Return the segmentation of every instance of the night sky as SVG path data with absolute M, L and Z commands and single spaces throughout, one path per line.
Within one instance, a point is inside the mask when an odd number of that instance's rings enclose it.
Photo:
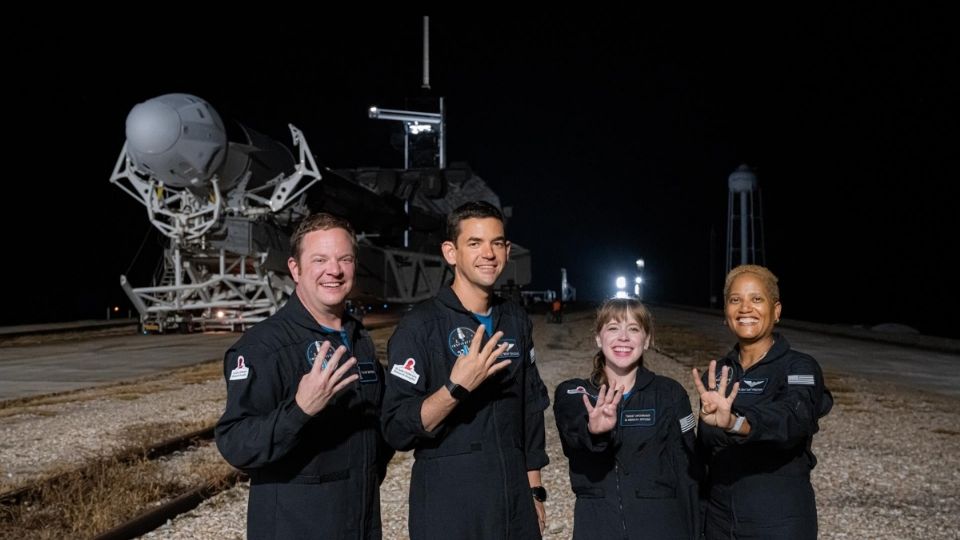
M 448 160 L 467 162 L 515 212 L 507 230 L 511 240 L 532 250 L 535 289 L 558 288 L 561 266 L 584 300 L 611 294 L 614 277 L 644 258 L 647 300 L 705 306 L 722 275 L 728 175 L 744 162 L 758 175 L 764 203 L 767 265 L 780 277 L 784 317 L 837 324 L 903 323 L 929 334 L 959 338 L 957 267 L 946 262 L 957 254 L 957 53 L 954 27 L 943 14 L 896 11 L 863 13 L 850 11 L 770 17 L 765 23 L 730 17 L 726 23 L 704 14 L 703 21 L 633 16 L 598 18 L 558 15 L 519 19 L 431 17 L 431 91 L 421 90 L 421 18 L 413 15 L 324 19 L 315 26 L 204 36 L 154 33 L 94 46 L 90 29 L 53 33 L 35 48 L 25 43 L 10 62 L 6 88 L 20 97 L 8 101 L 7 135 L 21 140 L 7 151 L 5 237 L 10 239 L 4 273 L 12 292 L 0 324 L 18 324 L 104 317 L 107 305 L 130 306 L 119 286 L 119 274 L 129 273 L 136 285 L 145 285 L 159 255 L 159 235 L 152 231 L 142 206 L 107 181 L 124 141 L 124 119 L 135 103 L 170 92 L 192 93 L 208 101 L 222 115 L 290 144 L 287 122 L 301 128 L 319 162 L 331 168 L 402 166 L 403 154 L 390 144 L 398 124 L 367 119 L 367 107 L 416 108 L 417 98 L 445 96 L 448 116 Z M 711 265 L 711 233 L 715 234 L 716 263 Z M 40 237 L 38 227 L 56 231 Z

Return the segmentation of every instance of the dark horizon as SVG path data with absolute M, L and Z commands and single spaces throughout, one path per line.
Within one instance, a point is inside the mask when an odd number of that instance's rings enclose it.
M 450 162 L 467 162 L 514 211 L 507 236 L 533 252 L 533 289 L 558 288 L 562 266 L 582 298 L 595 299 L 611 294 L 614 275 L 632 271 L 634 259 L 645 259 L 645 299 L 705 307 L 722 282 L 728 174 L 745 162 L 757 173 L 764 203 L 767 264 L 780 278 L 785 318 L 839 324 L 904 323 L 926 334 L 960 339 L 956 316 L 946 310 L 959 295 L 948 260 L 958 231 L 955 205 L 955 43 L 944 17 L 893 12 L 832 14 L 828 20 L 775 27 L 746 25 L 733 31 L 677 22 L 652 24 L 636 17 L 516 20 L 431 17 L 431 92 L 420 90 L 420 17 L 329 21 L 320 38 L 295 31 L 242 49 L 216 44 L 85 45 L 64 34 L 51 38 L 51 52 L 22 56 L 14 62 L 19 101 L 10 130 L 24 140 L 24 153 L 13 156 L 18 207 L 30 202 L 41 211 L 15 210 L 7 231 L 52 227 L 55 235 L 12 234 L 11 260 L 34 263 L 13 275 L 14 295 L 0 325 L 102 318 L 108 305 L 130 306 L 117 281 L 139 251 L 130 281 L 145 284 L 159 251 L 143 207 L 107 181 L 124 141 L 124 119 L 134 104 L 165 93 L 186 92 L 207 100 L 220 114 L 290 145 L 287 122 L 301 128 L 319 162 L 331 168 L 402 166 L 402 154 L 390 144 L 395 125 L 366 118 L 367 107 L 405 108 L 419 97 L 446 98 Z M 711 275 L 711 234 L 715 234 L 717 263 Z

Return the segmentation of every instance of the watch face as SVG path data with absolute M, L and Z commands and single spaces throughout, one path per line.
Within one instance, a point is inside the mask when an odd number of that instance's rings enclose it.
M 540 486 L 535 487 L 531 487 L 531 491 L 534 498 L 541 502 L 545 502 L 547 499 L 547 493 L 544 487 Z
M 446 387 L 453 398 L 459 401 L 464 399 L 469 395 L 469 391 L 457 384 L 449 381 Z

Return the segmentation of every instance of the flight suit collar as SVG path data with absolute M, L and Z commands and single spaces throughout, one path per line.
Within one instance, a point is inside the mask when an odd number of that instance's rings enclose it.
M 474 315 L 471 311 L 464 307 L 461 301 L 449 284 L 440 289 L 436 297 L 439 302 L 445 306 L 453 310 L 470 316 L 475 319 Z M 504 300 L 494 294 L 491 297 L 491 315 L 494 329 L 491 333 L 498 328 L 502 305 Z
M 337 331 L 320 325 L 301 302 L 298 295 L 294 292 L 287 301 L 286 308 L 290 314 L 292 320 L 295 324 L 313 332 L 317 332 L 327 335 L 340 333 Z M 363 325 L 350 314 L 345 312 L 342 317 L 342 326 L 347 335 L 351 337 L 352 341 L 356 343 L 356 333 Z

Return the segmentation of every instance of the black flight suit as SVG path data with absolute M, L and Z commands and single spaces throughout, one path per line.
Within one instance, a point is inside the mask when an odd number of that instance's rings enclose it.
M 571 486 L 576 496 L 573 538 L 577 540 L 652 539 L 678 539 L 689 540 L 699 538 L 700 510 L 698 484 L 702 477 L 695 454 L 693 429 L 696 423 L 686 390 L 673 379 L 656 375 L 641 366 L 631 393 L 619 406 L 617 426 L 611 431 L 597 436 L 588 432 L 588 414 L 582 398 L 585 393 L 595 406 L 599 389 L 587 380 L 575 379 L 563 382 L 557 387 L 554 399 L 554 413 L 564 452 L 569 460 Z
M 719 381 L 723 365 L 731 368 L 730 385 L 739 380 L 739 391 L 732 410 L 747 419 L 752 431 L 746 436 L 732 434 L 700 422 L 698 430 L 698 445 L 706 456 L 708 471 L 705 533 L 708 540 L 727 539 L 815 539 L 817 535 L 817 514 L 810 473 L 817 461 L 811 449 L 813 436 L 819 429 L 818 420 L 829 412 L 833 403 L 831 394 L 825 387 L 821 368 L 811 356 L 792 350 L 784 336 L 774 333 L 775 343 L 761 361 L 744 371 L 739 362 L 739 345 L 718 362 L 715 375 Z
M 343 323 L 348 349 L 341 361 L 355 355 L 357 363 L 353 369 L 362 378 L 341 391 L 314 418 L 306 414 L 294 401 L 300 379 L 310 370 L 319 345 L 326 340 L 332 344 L 328 356 L 343 342 L 341 332 L 321 327 L 294 294 L 276 314 L 250 328 L 226 353 L 227 407 L 216 427 L 216 441 L 221 454 L 232 465 L 249 474 L 251 481 L 247 520 L 247 537 L 253 539 L 276 538 L 381 539 L 379 488 L 392 452 L 382 439 L 379 427 L 379 415 L 383 394 L 383 369 L 376 359 L 373 341 L 359 322 L 346 314 Z
M 457 406 L 433 432 L 425 431 L 421 419 L 422 402 L 446 383 L 455 360 L 467 349 L 480 322 L 463 305 L 450 287 L 444 287 L 435 298 L 425 301 L 404 317 L 389 343 L 383 418 L 384 436 L 398 450 L 416 449 L 410 489 L 409 527 L 411 540 L 460 539 L 540 539 L 539 528 L 526 471 L 540 469 L 547 464 L 543 412 L 549 404 L 549 398 L 535 364 L 530 320 L 517 304 L 496 299 L 492 307 L 493 331 L 504 331 L 503 340 L 513 345 L 500 357 L 511 360 L 511 365 L 485 381 Z

